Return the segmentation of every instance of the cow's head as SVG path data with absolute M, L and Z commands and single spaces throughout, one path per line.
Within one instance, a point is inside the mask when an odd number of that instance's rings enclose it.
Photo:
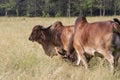
M 32 31 L 29 37 L 29 40 L 33 42 L 35 41 L 39 42 L 43 42 L 44 39 L 45 41 L 45 33 L 44 32 L 50 28 L 50 26 L 46 28 L 44 28 L 44 27 L 40 25 L 35 25 L 37 26 L 33 27 Z
M 51 42 L 50 39 L 51 36 L 49 35 L 51 35 L 49 31 L 51 26 L 50 26 L 46 28 L 40 25 L 35 25 L 37 26 L 34 26 L 30 35 L 29 38 L 30 41 L 35 42 L 33 41 L 37 42 L 42 45 L 43 48 L 45 52 L 45 54 L 51 57 L 55 55 L 56 55 L 54 48 L 54 46 L 49 42 Z

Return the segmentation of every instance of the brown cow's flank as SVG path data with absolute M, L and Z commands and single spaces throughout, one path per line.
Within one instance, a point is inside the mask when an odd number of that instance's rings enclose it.
M 97 52 L 103 55 L 109 62 L 111 66 L 111 70 L 113 70 L 114 66 L 114 57 L 112 54 L 115 50 L 119 50 L 120 48 L 120 47 L 118 48 L 113 47 L 113 45 L 119 46 L 120 44 L 119 45 L 117 44 L 113 44 L 113 40 L 114 36 L 116 36 L 115 42 L 120 43 L 119 40 L 120 42 L 120 35 L 116 35 L 118 33 L 119 33 L 120 26 L 118 24 L 116 27 L 116 22 L 110 21 L 102 21 L 90 23 L 87 22 L 85 18 L 82 17 L 81 19 L 80 17 L 78 18 L 77 19 L 75 23 L 75 31 L 72 39 L 70 44 L 73 43 L 73 47 L 74 47 L 77 53 L 77 55 L 78 59 L 76 64 L 77 66 L 80 62 L 80 59 L 83 63 L 84 67 L 85 65 L 86 70 L 88 66 L 86 60 L 85 55 L 82 54 L 87 53 L 93 55 L 94 55 L 94 52 Z M 71 49 L 68 49 L 68 56 L 70 55 L 69 50 Z M 113 32 L 114 28 L 116 31 L 115 33 L 115 31 Z M 116 61 L 115 61 L 116 64 L 118 62 Z M 72 46 L 72 45 L 68 45 L 71 46 Z M 114 33 L 115 35 L 113 35 Z

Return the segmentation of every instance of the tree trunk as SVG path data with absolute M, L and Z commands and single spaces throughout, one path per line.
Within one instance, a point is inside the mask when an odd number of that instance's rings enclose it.
M 16 16 L 19 16 L 19 11 L 17 7 L 16 12 Z
M 30 10 L 29 12 L 30 8 L 30 4 L 29 0 L 27 1 L 27 5 L 26 16 L 30 17 L 28 16 L 30 16 Z
M 83 10 L 80 9 L 80 13 L 79 16 L 83 16 Z
M 102 9 L 100 7 L 100 16 L 102 16 Z
M 90 14 L 92 17 L 93 13 L 92 15 L 93 11 L 91 7 Z
M 114 16 L 116 16 L 116 9 L 114 12 Z
M 67 7 L 68 5 L 67 12 L 67 16 L 71 17 L 70 16 L 70 0 L 68 0 Z
M 8 16 L 8 10 L 5 10 L 5 16 Z
M 105 8 L 103 8 L 103 16 L 105 16 Z
M 100 10 L 100 16 L 102 16 L 102 12 L 103 4 L 101 0 L 100 3 L 100 8 L 99 6 Z
M 90 12 L 90 16 L 94 15 L 93 14 L 93 0 L 92 0 L 91 5 Z
M 37 1 L 35 0 L 35 17 L 36 15 L 37 8 L 36 10 L 37 7 L 36 5 L 37 3 Z
M 117 7 L 116 2 L 116 0 L 114 2 L 114 15 L 116 16 Z
M 105 10 L 107 3 L 105 0 L 103 0 L 102 4 L 102 8 L 103 10 L 102 15 L 105 16 Z
M 82 0 L 80 0 L 80 1 L 79 5 L 80 4 L 79 8 L 80 12 L 79 10 L 79 16 L 83 16 L 83 9 L 82 4 Z

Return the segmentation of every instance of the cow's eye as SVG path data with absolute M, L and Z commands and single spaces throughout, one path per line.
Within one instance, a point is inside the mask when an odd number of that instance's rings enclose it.
M 38 32 L 34 31 L 33 34 L 36 34 Z
M 38 29 L 36 30 L 37 34 L 40 30 Z

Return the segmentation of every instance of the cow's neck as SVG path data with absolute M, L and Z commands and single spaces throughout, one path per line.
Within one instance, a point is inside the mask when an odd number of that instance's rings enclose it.
M 49 30 L 48 29 L 46 30 L 43 31 L 44 36 L 43 34 L 44 38 L 41 37 L 37 40 L 35 41 L 40 44 L 41 44 L 45 52 L 45 54 L 52 57 L 55 53 L 55 48 L 54 50 L 55 45 L 54 47 L 51 37 L 51 34 Z M 39 36 L 41 36 L 40 34 Z
M 41 42 L 40 43 L 41 40 L 36 41 L 41 44 L 43 46 L 44 50 L 50 51 L 49 50 L 50 48 L 55 47 L 62 47 L 61 34 L 62 33 L 61 30 L 53 30 L 55 31 L 46 30 L 45 32 L 44 30 L 45 39 L 46 40 L 44 40 Z
M 45 54 L 47 54 L 49 56 L 53 56 L 55 53 L 54 46 L 52 45 L 44 45 L 42 46 L 45 52 Z
M 51 36 L 50 38 L 51 35 L 49 30 L 44 31 L 43 33 L 45 37 L 46 38 L 42 39 L 42 41 L 40 40 L 36 41 L 39 43 L 43 45 L 43 46 L 50 45 L 51 45 Z
M 57 29 L 52 32 L 51 33 L 51 41 L 54 46 L 61 47 L 62 45 L 61 37 L 62 31 L 61 29 Z

